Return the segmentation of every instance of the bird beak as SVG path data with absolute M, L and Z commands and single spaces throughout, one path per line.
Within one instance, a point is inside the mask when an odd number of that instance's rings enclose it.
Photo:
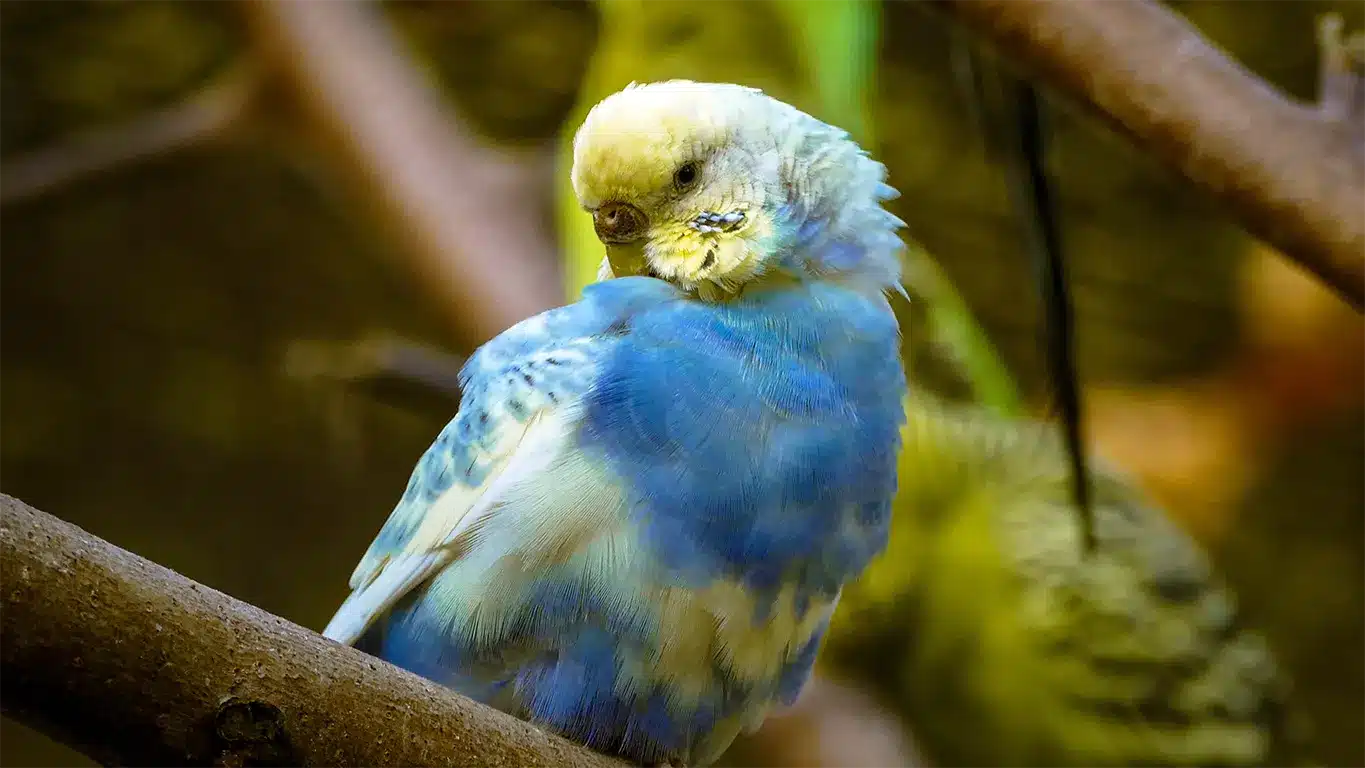
M 614 278 L 642 275 L 652 276 L 653 272 L 648 263 L 644 253 L 644 248 L 638 244 L 628 245 L 606 245 L 606 252 L 607 259 L 611 266 Z
M 643 239 L 648 228 L 648 220 L 644 213 L 637 207 L 628 203 L 613 201 L 608 201 L 599 206 L 593 213 L 594 227 L 598 237 L 605 245 L 623 245 L 633 243 Z

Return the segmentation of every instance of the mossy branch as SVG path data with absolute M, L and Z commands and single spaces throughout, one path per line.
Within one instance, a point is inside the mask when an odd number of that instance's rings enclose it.
M 1210 44 L 1187 22 L 1152 0 L 1114 0 L 1110 2 L 1062 2 L 1051 0 L 935 0 L 930 3 L 1066 97 L 1079 102 L 1159 160 L 1221 202 L 1248 232 L 1262 239 L 1316 275 L 1359 310 L 1365 306 L 1365 145 L 1361 140 L 1362 110 L 1359 41 L 1343 42 L 1326 27 L 1322 39 L 1324 69 L 1323 105 L 1303 105 L 1290 100 Z
M 583 768 L 623 768 L 623 763 L 590 751 L 237 600 L 115 546 L 0 493 L 0 711 L 79 750 L 106 765 L 285 766 L 575 766 Z

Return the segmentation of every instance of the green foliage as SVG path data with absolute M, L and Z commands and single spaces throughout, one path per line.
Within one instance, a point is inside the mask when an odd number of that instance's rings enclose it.
M 784 16 L 789 35 L 796 42 L 804 60 L 807 77 L 819 105 L 814 114 L 845 129 L 864 146 L 874 146 L 875 140 L 870 104 L 875 92 L 875 77 L 880 27 L 880 8 L 877 3 L 861 0 L 850 2 L 827 2 L 823 0 L 773 0 L 778 11 Z
M 1025 415 L 1025 407 L 1021 395 L 1007 366 L 951 281 L 933 258 L 916 244 L 911 243 L 908 250 L 905 282 L 912 295 L 923 301 L 926 315 L 925 330 L 931 344 L 944 355 L 970 387 L 972 401 L 1000 416 L 1019 417 Z

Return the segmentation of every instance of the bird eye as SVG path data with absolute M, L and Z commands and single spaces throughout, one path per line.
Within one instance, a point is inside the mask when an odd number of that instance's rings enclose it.
M 674 183 L 677 188 L 684 191 L 694 185 L 698 178 L 699 174 L 698 164 L 694 161 L 689 161 L 679 166 L 675 172 L 674 177 Z

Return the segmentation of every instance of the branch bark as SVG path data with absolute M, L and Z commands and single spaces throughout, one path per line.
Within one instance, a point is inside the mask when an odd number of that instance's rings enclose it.
M 119 548 L 0 493 L 0 708 L 7 715 L 78 749 L 105 765 L 328 766 L 578 766 L 584 768 L 623 768 L 624 764 L 576 745 L 241 602 Z
M 369 2 L 291 2 L 287 0 L 247 0 L 243 5 L 257 44 L 306 114 L 340 155 L 343 167 L 353 174 L 413 260 L 424 287 L 432 292 L 470 342 L 481 343 L 522 319 L 563 303 L 563 284 L 558 272 L 559 259 L 543 212 L 536 209 L 537 190 L 549 188 L 549 179 L 528 175 L 527 168 L 549 170 L 549 162 L 522 162 L 477 144 L 434 88 L 406 58 L 399 40 Z
M 1141 147 L 1225 204 L 1245 228 L 1318 276 L 1358 310 L 1365 309 L 1365 149 L 1359 138 L 1360 113 L 1345 115 L 1292 102 L 1212 46 L 1187 22 L 1151 0 L 1113 0 L 1109 2 L 1062 2 L 1058 0 L 933 0 L 932 4 L 1065 95 L 1077 100 Z

